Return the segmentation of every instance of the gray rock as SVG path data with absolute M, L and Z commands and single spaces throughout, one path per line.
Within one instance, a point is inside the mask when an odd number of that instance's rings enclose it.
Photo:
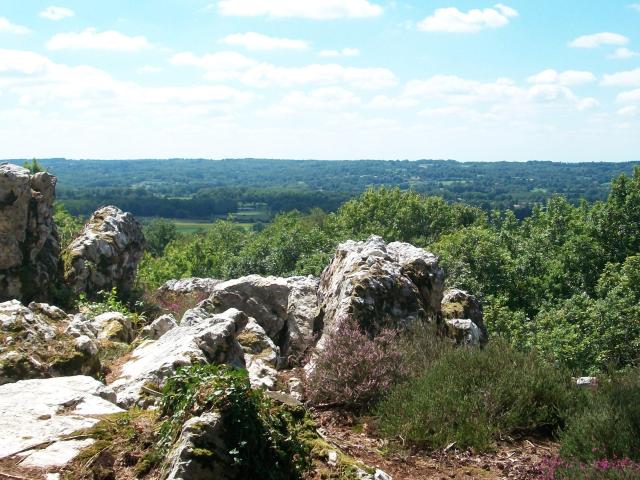
M 314 342 L 314 333 L 318 327 L 318 316 L 319 312 L 316 295 L 318 280 L 312 277 L 295 277 L 285 278 L 268 276 L 251 275 L 216 285 L 210 297 L 210 305 L 219 312 L 229 308 L 236 308 L 245 312 L 248 316 L 253 317 L 280 350 L 283 357 L 302 354 Z
M 253 388 L 258 388 L 273 389 L 276 383 L 277 369 L 279 366 L 279 349 L 268 336 L 263 328 L 251 317 L 246 326 L 237 338 L 245 353 L 244 358 L 250 381 Z
M 172 314 L 167 314 L 159 317 L 155 320 L 149 325 L 145 326 L 142 330 L 142 337 L 154 340 L 156 340 L 172 329 L 178 326 L 178 325 L 175 319 Z
M 130 360 L 123 365 L 119 377 L 110 385 L 117 394 L 117 404 L 127 407 L 148 403 L 144 393 L 144 388 L 148 383 L 159 388 L 179 367 L 199 363 L 229 364 L 244 367 L 243 352 L 235 336 L 247 325 L 248 317 L 243 313 L 234 309 L 230 309 L 221 314 L 212 314 L 202 311 L 197 315 L 191 315 L 191 321 L 187 324 L 183 321 L 179 326 L 171 330 L 157 340 L 144 342 L 132 352 Z
M 173 279 L 166 282 L 158 289 L 158 293 L 163 294 L 169 293 L 180 294 L 193 294 L 191 293 L 211 294 L 216 285 L 217 285 L 223 281 L 218 279 L 191 277 L 193 278 L 179 279 Z
M 440 322 L 440 305 L 443 294 L 444 273 L 438 264 L 438 258 L 434 255 L 409 244 L 396 242 L 387 244 L 380 237 L 372 236 L 365 242 L 348 241 L 340 244 L 330 264 L 323 272 L 320 279 L 318 294 L 324 328 L 318 347 L 322 347 L 328 332 L 335 331 L 343 321 L 350 317 L 356 320 L 363 329 L 374 335 L 384 328 L 403 328 L 415 322 Z
M 469 319 L 446 319 L 445 323 L 447 327 L 447 336 L 455 341 L 457 345 L 480 346 L 484 341 L 485 337 L 479 327 Z
M 87 376 L 73 376 L 47 379 L 26 380 L 0 386 L 0 430 L 3 440 L 0 444 L 0 459 L 8 457 L 20 451 L 26 451 L 24 463 L 29 464 L 31 455 L 36 455 L 33 461 L 42 461 L 42 451 L 29 449 L 47 442 L 58 442 L 64 437 L 82 429 L 88 428 L 96 424 L 99 420 L 97 416 L 107 414 L 123 412 L 108 399 L 114 396 L 101 382 Z M 71 445 L 67 444 L 62 446 L 66 452 Z
M 169 480 L 207 480 L 211 479 L 230 480 L 236 478 L 229 467 L 233 463 L 228 453 L 228 449 L 225 444 L 222 418 L 220 414 L 215 412 L 211 412 L 192 418 L 185 422 L 178 440 L 169 454 L 167 461 L 168 465 L 168 474 L 165 478 Z M 195 454 L 196 449 L 204 450 L 211 453 L 210 457 L 203 457 Z
M 27 301 L 47 298 L 51 286 L 57 279 L 60 248 L 58 235 L 53 220 L 53 205 L 55 198 L 56 177 L 44 172 L 31 174 L 27 169 L 9 164 L 1 164 L 0 169 L 0 301 L 15 299 Z
M 133 330 L 131 320 L 125 315 L 119 312 L 108 312 L 99 315 L 92 319 L 91 323 L 97 332 L 97 338 L 100 340 L 107 340 L 118 341 L 128 343 L 133 340 Z
M 458 289 L 449 289 L 444 294 L 441 306 L 443 317 L 446 320 L 468 319 L 476 326 L 479 332 L 477 344 L 484 344 L 488 339 L 487 331 L 484 322 L 482 309 L 478 300 L 472 295 L 465 291 Z M 452 323 L 446 322 L 450 325 Z
M 65 282 L 72 288 L 75 293 L 85 292 L 90 295 L 94 295 L 98 292 L 116 288 L 121 292 L 129 291 L 133 285 L 138 264 L 144 253 L 145 241 L 141 224 L 129 213 L 125 213 L 116 207 L 109 206 L 102 208 L 95 212 L 80 234 L 67 248 L 63 254 Z

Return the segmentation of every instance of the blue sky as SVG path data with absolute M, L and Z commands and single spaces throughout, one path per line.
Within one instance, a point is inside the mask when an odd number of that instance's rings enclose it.
M 107 2 L 88 0 L 0 0 L 0 158 L 25 157 L 111 158 L 232 157 L 348 159 L 451 158 L 462 160 L 505 160 L 616 161 L 640 159 L 640 4 L 629 0 L 505 0 L 503 4 L 490 1 L 278 0 L 111 0 Z

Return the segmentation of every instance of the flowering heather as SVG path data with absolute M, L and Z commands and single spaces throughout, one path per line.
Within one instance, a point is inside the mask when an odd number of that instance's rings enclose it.
M 640 478 L 640 464 L 629 459 L 618 459 L 614 460 L 606 459 L 600 459 L 590 463 L 584 463 L 573 461 L 567 461 L 560 458 L 548 458 L 543 461 L 541 466 L 544 473 L 543 480 L 635 480 Z

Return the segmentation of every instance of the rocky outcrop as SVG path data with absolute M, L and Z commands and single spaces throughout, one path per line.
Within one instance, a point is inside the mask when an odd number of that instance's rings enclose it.
M 117 288 L 119 292 L 129 291 L 133 285 L 138 264 L 144 253 L 145 241 L 141 225 L 132 215 L 112 206 L 107 206 L 95 212 L 80 234 L 67 248 L 63 253 L 64 273 L 65 282 L 72 288 L 75 293 L 85 292 L 90 295 L 94 295 L 98 292 Z
M 154 340 L 158 339 L 170 330 L 174 328 L 178 325 L 174 317 L 170 314 L 166 314 L 159 317 L 150 324 L 146 326 L 142 329 L 141 336 L 143 338 Z
M 319 311 L 316 294 L 319 280 L 313 277 L 295 277 L 285 278 L 269 276 L 250 275 L 242 278 L 221 283 L 216 285 L 209 300 L 215 311 L 223 311 L 229 308 L 236 308 L 253 317 L 279 349 L 283 357 L 300 354 L 313 344 L 314 335 L 319 327 L 317 323 Z
M 197 417 L 191 418 L 184 424 L 179 438 L 169 455 L 167 460 L 168 470 L 167 480 L 207 480 L 211 479 L 230 480 L 235 478 L 229 467 L 233 463 L 224 440 L 223 420 L 221 414 L 214 412 L 209 412 Z M 205 450 L 209 455 L 205 457 L 198 456 L 196 452 Z M 217 461 L 210 461 L 213 457 Z
M 322 273 L 319 285 L 318 296 L 324 328 L 323 336 L 337 328 L 342 321 L 349 318 L 355 319 L 361 327 L 371 335 L 376 335 L 382 328 L 402 328 L 419 321 L 436 322 L 440 320 L 440 306 L 443 294 L 444 272 L 439 266 L 436 256 L 412 245 L 398 242 L 386 244 L 381 237 L 371 236 L 366 242 L 348 241 L 340 244 L 330 264 Z
M 280 350 L 269 337 L 261 326 L 257 323 L 255 319 L 250 318 L 245 328 L 236 338 L 243 349 L 245 364 L 248 372 L 252 387 L 257 388 L 274 389 L 276 381 L 277 370 L 280 365 Z
M 123 365 L 119 375 L 110 385 L 117 394 L 117 404 L 128 407 L 153 403 L 148 397 L 148 385 L 158 390 L 167 378 L 174 374 L 179 367 L 200 363 L 229 364 L 244 367 L 244 354 L 235 336 L 245 327 L 249 319 L 244 313 L 234 309 L 230 309 L 220 314 L 212 314 L 200 307 L 185 313 L 180 325 L 172 329 L 155 341 L 146 341 L 133 351 L 129 360 Z
M 441 307 L 442 313 L 447 329 L 448 335 L 452 338 L 459 344 L 481 345 L 487 342 L 487 332 L 484 322 L 482 309 L 480 304 L 474 296 L 462 290 L 456 289 L 451 289 L 446 291 L 443 297 Z
M 43 468 L 62 465 L 70 460 L 83 448 L 93 441 L 92 439 L 63 440 L 65 436 L 94 425 L 100 420 L 96 416 L 123 411 L 113 403 L 115 395 L 99 381 L 85 376 L 72 376 L 59 378 L 27 380 L 0 386 L 0 430 L 2 438 L 0 445 L 0 460 L 20 453 L 22 466 Z
M 191 294 L 195 293 L 200 294 L 204 293 L 208 295 L 211 294 L 216 285 L 222 283 L 222 280 L 216 280 L 218 279 L 193 277 L 178 280 L 174 279 L 166 282 L 160 287 L 158 289 L 158 294 L 165 294 L 169 293 L 178 294 Z
M 27 169 L 4 163 L 0 168 L 0 301 L 15 299 L 29 301 L 36 299 L 43 300 L 47 298 L 51 286 L 57 278 L 60 248 L 58 236 L 53 220 L 53 205 L 55 198 L 56 177 L 44 172 L 32 174 Z
M 30 378 L 44 378 L 54 376 L 97 373 L 100 367 L 100 363 L 97 357 L 98 347 L 94 339 L 80 332 L 76 335 L 68 331 L 69 320 L 66 314 L 58 308 L 45 304 L 31 303 L 28 308 L 16 300 L 0 303 L 0 385 Z

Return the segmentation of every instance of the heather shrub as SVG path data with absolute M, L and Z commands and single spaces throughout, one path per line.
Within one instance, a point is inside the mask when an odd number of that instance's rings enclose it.
M 320 351 L 315 359 L 315 368 L 307 377 L 305 388 L 309 400 L 313 405 L 334 404 L 352 410 L 364 410 L 376 403 L 392 386 L 406 375 L 397 331 L 386 329 L 372 339 L 351 319 L 344 319 L 337 330 L 328 334 L 324 349 Z
M 543 467 L 544 473 L 543 480 L 634 480 L 640 478 L 640 464 L 627 459 L 621 460 L 613 460 L 603 459 L 587 464 L 579 462 L 568 462 L 561 459 L 552 459 L 543 462 Z
M 565 458 L 589 462 L 604 459 L 628 459 L 640 461 L 640 370 L 636 369 L 624 374 L 618 374 L 606 381 L 601 381 L 597 391 L 587 393 L 583 407 L 570 418 L 567 429 L 561 435 L 561 455 Z
M 398 437 L 415 445 L 435 449 L 454 442 L 461 448 L 471 447 L 480 450 L 489 450 L 496 438 L 511 435 L 539 433 L 550 434 L 563 427 L 567 416 L 574 403 L 576 389 L 572 387 L 569 372 L 557 367 L 538 354 L 516 351 L 503 341 L 494 340 L 484 349 L 459 348 L 446 351 L 418 376 L 394 388 L 388 397 L 378 406 L 376 414 L 379 431 L 386 437 Z

